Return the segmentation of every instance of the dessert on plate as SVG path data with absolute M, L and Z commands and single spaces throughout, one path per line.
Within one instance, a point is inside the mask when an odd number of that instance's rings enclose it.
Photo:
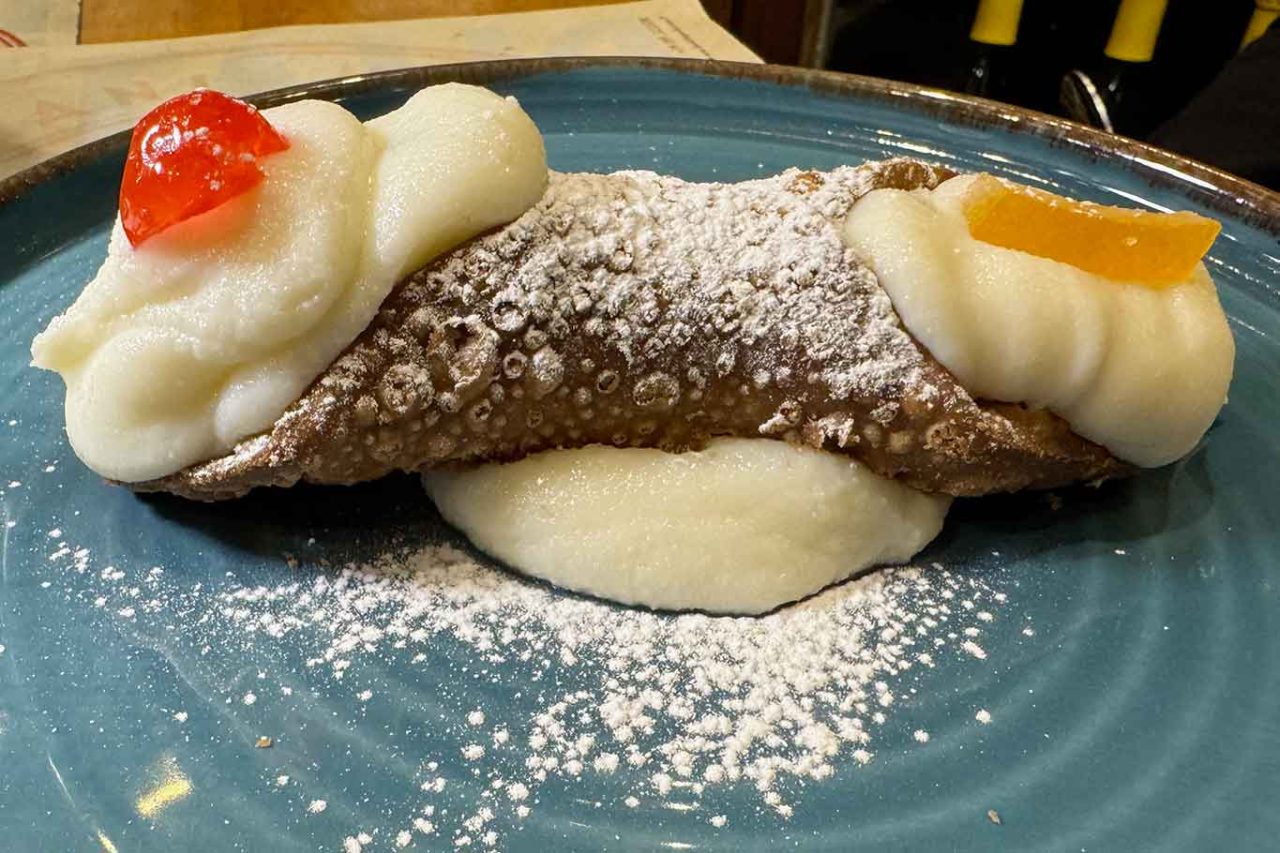
M 212 501 L 302 481 L 348 485 L 398 471 L 419 472 L 443 515 L 500 560 L 573 588 L 651 606 L 754 613 L 803 596 L 869 565 L 908 560 L 938 533 L 951 498 L 1096 481 L 1171 462 L 1194 450 L 1224 403 L 1235 356 L 1231 333 L 1202 260 L 1219 226 L 1192 213 L 1150 213 L 1083 203 L 998 179 L 902 159 L 732 183 L 694 183 L 649 172 L 552 173 L 536 126 L 514 101 L 476 87 L 452 84 L 423 89 L 399 109 L 363 124 L 337 105 L 307 100 L 261 112 L 217 92 L 199 91 L 162 104 L 136 127 L 106 262 L 75 303 L 33 342 L 34 363 L 64 376 L 68 439 L 89 468 L 130 487 Z

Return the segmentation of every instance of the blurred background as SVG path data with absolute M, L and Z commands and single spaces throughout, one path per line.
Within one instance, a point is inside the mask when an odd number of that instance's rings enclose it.
M 705 0 L 708 10 L 768 62 L 806 65 L 901 80 L 981 95 L 1039 110 L 1096 122 L 1111 121 L 1117 132 L 1141 136 L 1179 111 L 1235 57 L 1248 37 L 1251 42 L 1280 14 L 1280 2 L 1241 0 L 907 0 L 802 0 L 792 3 L 763 0 Z M 1097 90 L 1107 115 L 1096 116 L 1097 107 L 1082 102 L 1091 98 L 1088 79 Z
M 0 47 L 10 40 L 34 45 L 106 46 L 239 33 L 240 42 L 269 28 L 314 25 L 308 34 L 318 63 L 338 74 L 398 65 L 519 55 L 637 53 L 743 59 L 748 48 L 765 61 L 883 77 L 974 94 L 1069 118 L 1128 136 L 1150 140 L 1277 189 L 1280 181 L 1280 0 L 39 0 L 37 0 L 0 0 Z M 282 61 L 298 70 L 292 77 L 256 73 L 237 83 L 251 91 L 301 79 L 305 46 L 295 37 Z M 403 25 L 465 18 L 474 22 L 420 29 L 419 51 Z M 340 45 L 355 39 L 365 54 L 358 64 L 342 66 Z M 229 36 L 219 58 L 218 80 L 236 47 Z M 373 55 L 380 40 L 394 47 L 383 62 Z M 358 28 L 359 22 L 384 22 L 384 34 Z M 38 65 L 28 60 L 23 68 L 55 69 L 54 57 Z M 172 56 L 135 47 L 138 56 Z M 13 71 L 14 87 L 30 84 Z M 7 64 L 0 59 L 0 85 Z
M 911 82 L 978 95 L 1062 116 L 1127 136 L 1150 140 L 1280 190 L 1280 7 L 1280 0 L 933 0 L 706 0 L 707 10 L 768 62 L 811 66 Z

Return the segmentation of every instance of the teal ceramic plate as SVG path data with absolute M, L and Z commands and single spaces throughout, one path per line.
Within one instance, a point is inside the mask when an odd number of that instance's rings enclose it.
M 3 563 L 0 572 L 0 849 L 19 851 L 494 849 L 1133 850 L 1274 849 L 1280 829 L 1280 548 L 1276 474 L 1280 467 L 1280 200 L 1261 189 L 1149 148 L 1008 108 L 860 78 L 731 65 L 565 59 L 421 69 L 305 87 L 261 99 L 333 98 L 365 118 L 395 107 L 420 85 L 462 78 L 517 96 L 544 132 L 552 166 L 564 170 L 651 168 L 697 179 L 741 179 L 796 166 L 821 168 L 899 153 L 994 172 L 1099 202 L 1200 211 L 1225 227 L 1209 258 L 1239 346 L 1232 398 L 1202 448 L 1178 465 L 1098 489 L 958 503 L 943 535 L 921 558 L 925 574 L 850 587 L 751 629 L 743 624 L 626 611 L 466 567 L 407 583 L 381 570 L 343 577 L 342 564 L 457 540 L 407 476 L 352 489 L 299 488 L 212 507 L 135 494 L 102 483 L 74 460 L 61 431 L 61 383 L 27 367 L 30 338 L 79 291 L 103 256 L 126 140 L 115 136 L 0 184 L 0 409 Z

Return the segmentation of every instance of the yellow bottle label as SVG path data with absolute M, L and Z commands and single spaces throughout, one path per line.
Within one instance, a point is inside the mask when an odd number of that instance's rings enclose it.
M 1167 5 L 1167 0 L 1121 0 L 1105 50 L 1107 57 L 1130 62 L 1148 62 L 1152 59 L 1157 39 Z
M 1280 15 L 1280 0 L 1256 0 L 1256 7 L 1249 22 L 1241 44 L 1242 49 L 1260 37 Z
M 971 40 L 985 44 L 1006 46 L 1015 44 L 1023 4 L 1023 0 L 981 0 L 970 33 Z

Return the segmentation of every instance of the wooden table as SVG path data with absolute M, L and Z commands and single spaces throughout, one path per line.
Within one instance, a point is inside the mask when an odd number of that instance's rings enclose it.
M 345 23 L 471 15 L 484 15 L 620 3 L 626 0 L 79 0 L 79 43 L 88 44 L 193 36 L 289 25 Z M 784 64 L 821 65 L 831 35 L 827 30 L 835 0 L 701 0 L 708 14 L 768 61 Z
M 87 44 L 192 36 L 291 25 L 346 23 L 509 13 L 622 2 L 626 0 L 80 0 L 80 43 Z

